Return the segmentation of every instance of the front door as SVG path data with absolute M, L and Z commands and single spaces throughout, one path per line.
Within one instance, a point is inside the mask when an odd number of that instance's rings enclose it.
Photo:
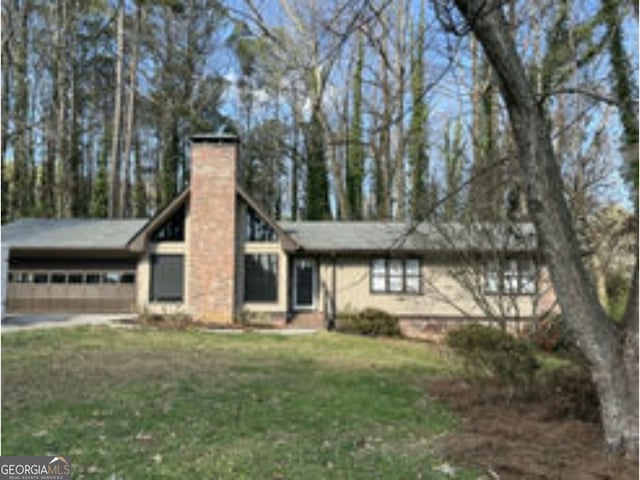
M 294 308 L 297 310 L 311 310 L 315 307 L 316 275 L 316 265 L 314 260 L 305 258 L 296 258 L 294 261 Z

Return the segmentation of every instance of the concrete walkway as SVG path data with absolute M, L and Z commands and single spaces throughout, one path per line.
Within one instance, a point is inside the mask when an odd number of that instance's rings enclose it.
M 0 332 L 4 334 L 10 332 L 35 329 L 50 328 L 73 327 L 87 325 L 108 325 L 115 321 L 131 318 L 134 314 L 11 314 L 2 319 Z

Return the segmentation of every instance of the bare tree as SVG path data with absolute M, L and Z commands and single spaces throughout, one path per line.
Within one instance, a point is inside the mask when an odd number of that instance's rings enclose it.
M 481 44 L 497 76 L 501 94 L 509 114 L 510 122 L 518 152 L 518 162 L 526 183 L 526 195 L 529 212 L 539 232 L 542 251 L 549 266 L 552 279 L 566 320 L 577 340 L 579 347 L 589 362 L 593 379 L 598 391 L 605 441 L 608 447 L 634 458 L 638 457 L 638 273 L 637 261 L 627 310 L 621 323 L 616 323 L 608 316 L 598 300 L 597 294 L 582 261 L 580 247 L 563 189 L 562 177 L 555 154 L 544 108 L 528 76 L 499 2 L 479 0 L 455 0 L 457 11 L 466 20 L 462 31 L 451 9 L 446 25 L 458 33 L 471 30 Z
M 119 212 L 118 207 L 120 181 L 120 147 L 122 110 L 121 106 L 122 100 L 122 83 L 124 63 L 124 4 L 123 0 L 119 0 L 117 5 L 116 18 L 116 39 L 117 37 L 114 95 L 113 126 L 111 141 L 109 195 L 109 217 L 117 217 Z

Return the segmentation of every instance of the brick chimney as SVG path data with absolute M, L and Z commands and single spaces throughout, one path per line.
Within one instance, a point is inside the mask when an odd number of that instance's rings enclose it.
M 191 137 L 191 165 L 189 217 L 187 237 L 186 267 L 187 283 L 186 293 L 188 309 L 195 319 L 207 322 L 233 322 L 235 315 L 235 291 L 236 223 L 236 185 L 238 148 L 239 140 L 235 135 L 199 134 Z

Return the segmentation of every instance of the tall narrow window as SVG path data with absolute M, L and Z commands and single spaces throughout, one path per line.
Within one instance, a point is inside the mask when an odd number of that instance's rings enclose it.
M 273 242 L 277 241 L 277 235 L 274 229 L 251 207 L 247 206 L 246 225 L 245 239 L 249 242 Z
M 421 276 L 420 273 L 420 264 L 419 260 L 415 259 L 407 259 L 405 262 L 405 290 L 409 293 L 419 293 L 420 291 Z
M 152 301 L 170 301 L 179 302 L 183 300 L 184 280 L 184 257 L 181 255 L 152 255 L 151 260 L 151 287 L 150 296 Z
M 403 283 L 404 281 L 404 264 L 403 260 L 393 259 L 388 261 L 388 288 L 390 292 L 394 293 L 398 293 L 403 291 L 404 287 Z
M 250 302 L 277 302 L 278 296 L 278 256 L 275 254 L 247 254 L 245 257 L 245 289 L 245 301 Z
M 518 264 L 517 260 L 507 260 L 505 263 L 505 267 L 503 271 L 503 292 L 509 294 L 517 294 L 519 289 L 518 284 Z
M 499 293 L 499 286 L 500 278 L 498 265 L 496 261 L 488 262 L 485 268 L 485 293 Z
M 151 238 L 153 242 L 176 241 L 181 242 L 185 240 L 185 228 L 186 204 L 184 204 L 174 212 L 172 216 L 168 219 L 152 234 Z
M 371 288 L 372 292 L 381 293 L 386 291 L 386 259 L 373 259 L 371 265 Z
M 524 294 L 533 294 L 537 291 L 536 280 L 537 276 L 536 265 L 532 259 L 523 259 L 519 261 L 520 285 L 520 292 Z

